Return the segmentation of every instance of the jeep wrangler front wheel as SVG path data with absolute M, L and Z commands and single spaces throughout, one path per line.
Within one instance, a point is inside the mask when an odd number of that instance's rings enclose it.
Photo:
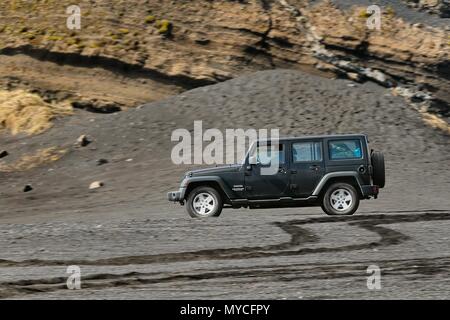
M 200 186 L 191 191 L 188 196 L 186 205 L 186 209 L 190 216 L 195 218 L 212 217 L 216 217 L 220 215 L 222 210 L 223 204 L 222 198 L 217 190 L 213 188 L 205 186 Z
M 335 183 L 328 188 L 325 193 L 323 197 L 321 206 L 324 212 L 329 215 L 352 215 L 357 209 L 359 205 L 359 196 L 356 190 L 352 185 L 345 183 Z

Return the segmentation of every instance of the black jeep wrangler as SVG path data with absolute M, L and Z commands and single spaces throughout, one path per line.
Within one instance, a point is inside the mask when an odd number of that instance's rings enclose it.
M 250 148 L 242 164 L 191 171 L 186 174 L 178 191 L 168 192 L 168 200 L 185 204 L 187 211 L 192 217 L 202 217 L 219 216 L 223 207 L 240 208 L 277 208 L 284 207 L 321 206 L 324 212 L 330 215 L 351 215 L 356 211 L 361 199 L 377 198 L 379 191 L 385 184 L 385 174 L 384 157 L 382 153 L 369 150 L 367 135 L 361 134 L 344 135 L 312 136 L 293 138 L 281 138 L 272 144 L 271 140 L 255 142 Z M 278 164 L 272 175 L 260 174 L 270 166 L 270 159 L 278 159 Z

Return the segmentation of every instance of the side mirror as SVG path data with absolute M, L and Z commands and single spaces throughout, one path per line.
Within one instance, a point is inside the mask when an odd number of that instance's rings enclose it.
M 249 165 L 256 165 L 257 163 L 257 157 L 255 156 L 250 156 L 249 159 Z
M 256 156 L 250 156 L 248 160 L 248 165 L 247 163 L 246 169 L 250 171 L 251 169 L 252 171 L 252 166 L 257 164 L 257 160 Z

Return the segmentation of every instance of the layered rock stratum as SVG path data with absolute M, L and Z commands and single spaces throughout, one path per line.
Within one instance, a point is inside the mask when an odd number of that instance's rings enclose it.
M 35 90 L 47 100 L 70 100 L 75 107 L 102 112 L 114 112 L 120 108 L 136 106 L 145 102 L 158 100 L 185 90 L 226 80 L 256 71 L 277 68 L 299 69 L 329 77 L 347 77 L 359 81 L 374 81 L 388 87 L 411 86 L 431 94 L 441 110 L 447 108 L 450 94 L 450 41 L 448 28 L 425 23 L 411 23 L 389 6 L 382 7 L 381 30 L 370 30 L 365 23 L 370 15 L 358 1 L 350 1 L 354 6 L 344 9 L 337 5 L 339 1 L 282 0 L 272 1 L 158 1 L 146 0 L 124 1 L 78 1 L 81 12 L 81 30 L 67 29 L 67 9 L 73 1 L 34 1 L 16 0 L 1 2 L 0 7 L 0 58 L 2 73 L 0 84 L 6 89 L 23 88 Z

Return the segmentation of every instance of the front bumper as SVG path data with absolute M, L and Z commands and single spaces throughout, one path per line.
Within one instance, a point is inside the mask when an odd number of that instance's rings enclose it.
M 379 186 L 375 185 L 364 185 L 360 187 L 362 188 L 361 189 L 364 197 L 369 198 L 369 197 L 373 197 L 376 199 L 379 193 Z
M 177 191 L 174 191 L 168 192 L 167 196 L 169 201 L 176 202 L 183 202 L 184 200 L 185 188 L 181 188 Z

